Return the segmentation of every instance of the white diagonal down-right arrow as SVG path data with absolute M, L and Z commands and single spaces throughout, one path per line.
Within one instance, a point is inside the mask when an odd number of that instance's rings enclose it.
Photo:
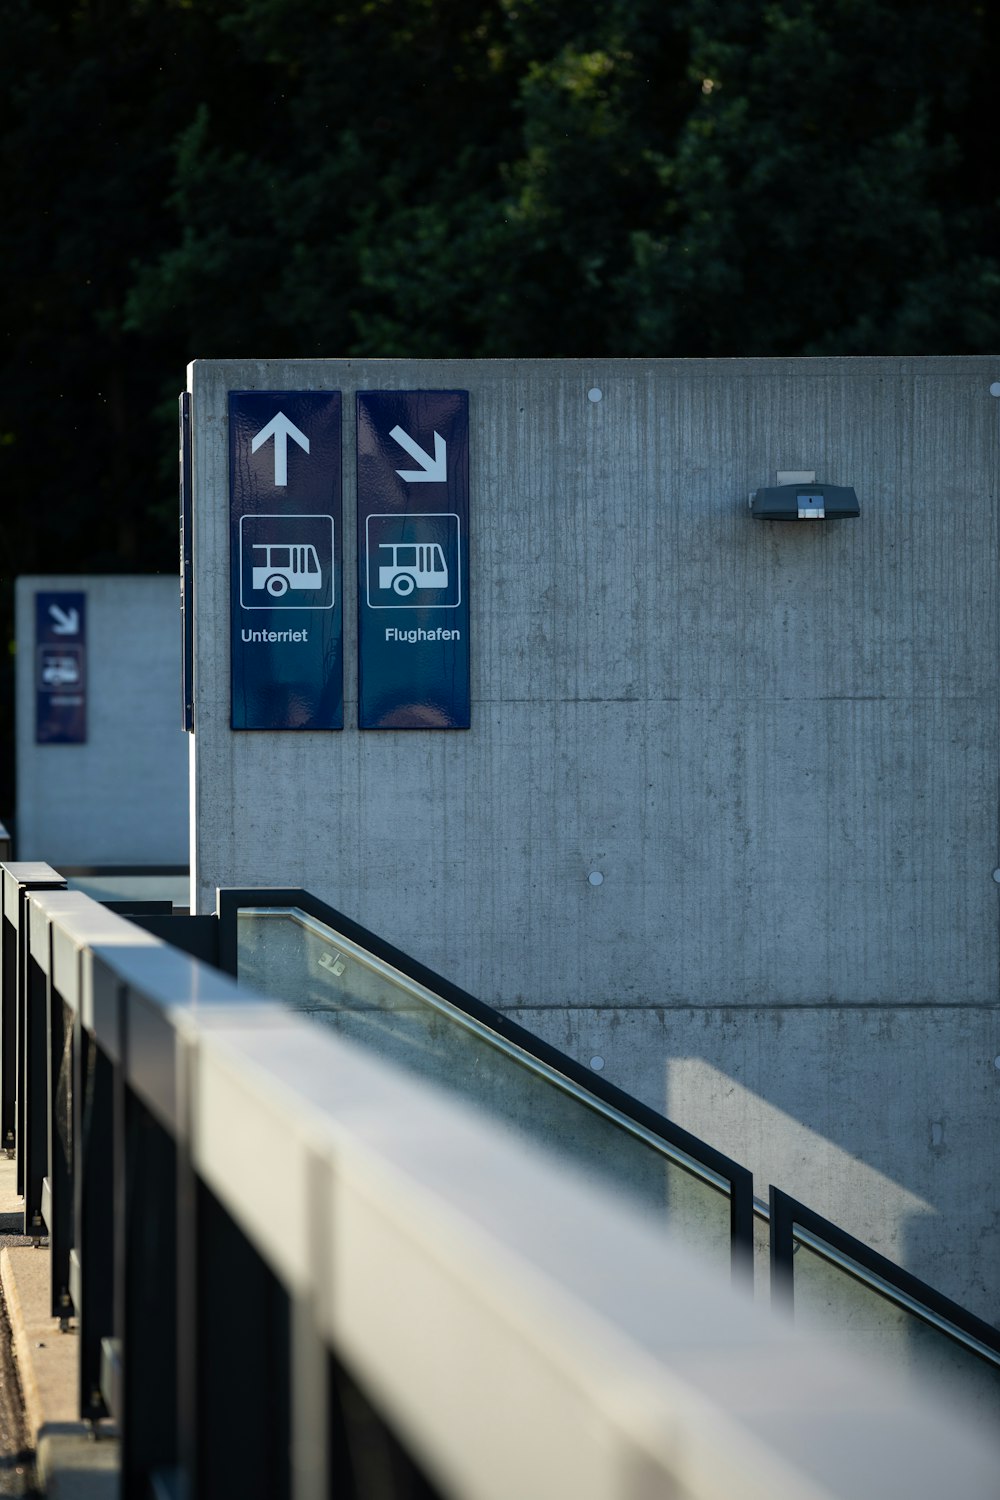
M 66 611 L 54 603 L 49 605 L 49 612 L 54 622 L 52 628 L 54 634 L 67 635 L 79 633 L 79 614 L 75 606 Z
M 422 468 L 415 470 L 396 469 L 397 474 L 407 482 L 411 483 L 424 482 L 447 482 L 446 442 L 436 431 L 434 432 L 435 450 L 433 458 L 403 429 L 398 425 L 391 430 L 390 435 Z

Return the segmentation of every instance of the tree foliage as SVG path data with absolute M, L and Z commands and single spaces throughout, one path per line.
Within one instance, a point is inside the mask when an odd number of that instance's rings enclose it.
M 176 554 L 174 401 L 191 356 L 441 355 L 496 356 L 958 353 L 995 349 L 1000 331 L 1000 241 L 991 102 L 1000 17 L 977 0 L 679 0 L 249 0 L 8 0 L 0 65 L 0 247 L 5 287 L 0 395 L 0 529 L 6 587 L 0 609 L 9 624 L 11 579 L 17 572 L 171 568 Z

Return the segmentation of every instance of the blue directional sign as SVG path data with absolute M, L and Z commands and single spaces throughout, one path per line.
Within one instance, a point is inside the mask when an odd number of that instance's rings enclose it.
M 343 728 L 342 492 L 341 487 L 341 398 L 339 392 L 230 392 L 230 472 L 231 724 L 234 729 L 330 730 Z
M 380 391 L 357 395 L 357 487 L 359 563 L 359 725 L 362 729 L 469 728 L 470 722 L 469 575 L 469 444 L 468 392 L 461 391 Z
M 35 593 L 35 659 L 36 705 L 35 741 L 41 744 L 86 744 L 87 669 L 86 648 L 86 595 L 82 592 L 40 591 Z

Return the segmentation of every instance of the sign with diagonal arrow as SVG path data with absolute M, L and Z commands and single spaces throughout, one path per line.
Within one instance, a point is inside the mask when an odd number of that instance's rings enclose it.
M 87 737 L 86 595 L 81 591 L 37 591 L 35 597 L 35 683 L 36 689 L 35 742 L 41 744 L 85 744 Z
M 359 565 L 359 726 L 363 729 L 468 728 L 470 724 L 469 568 L 469 428 L 467 391 L 380 391 L 357 394 L 357 489 Z

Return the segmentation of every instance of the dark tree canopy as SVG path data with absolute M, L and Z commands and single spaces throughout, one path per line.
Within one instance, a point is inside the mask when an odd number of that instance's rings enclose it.
M 1000 13 L 979 0 L 619 0 L 58 0 L 8 0 L 0 62 L 0 247 L 4 292 L 0 418 L 4 636 L 11 637 L 12 581 L 18 572 L 172 570 L 176 555 L 176 397 L 190 357 L 385 355 L 492 356 L 975 353 L 1000 345 L 1000 201 L 991 116 Z M 0 808 L 12 806 L 8 751 Z M 9 744 L 10 681 L 2 707 Z

